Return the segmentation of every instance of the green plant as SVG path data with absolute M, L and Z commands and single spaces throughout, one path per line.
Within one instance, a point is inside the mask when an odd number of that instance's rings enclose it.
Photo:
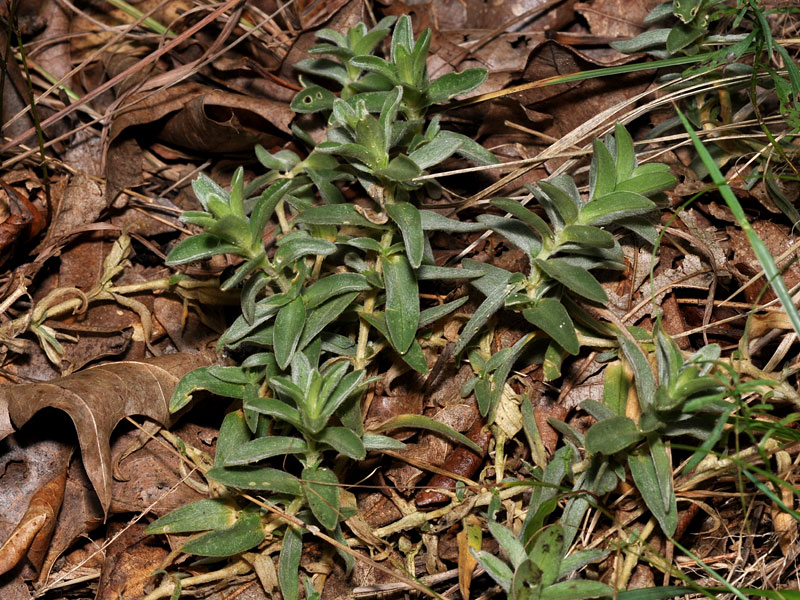
M 471 549 L 473 554 L 491 577 L 505 590 L 511 600 L 579 600 L 613 595 L 613 589 L 602 582 L 570 577 L 574 572 L 587 565 L 602 560 L 608 553 L 600 550 L 582 550 L 566 556 L 568 549 L 563 528 L 557 524 L 538 529 L 524 528 L 518 537 L 509 529 L 495 520 L 490 511 L 488 529 L 499 544 L 509 563 L 489 552 Z
M 485 214 L 478 217 L 479 221 L 525 252 L 530 263 L 530 273 L 526 276 L 466 259 L 463 266 L 484 273 L 470 282 L 487 297 L 463 329 L 455 349 L 456 354 L 464 350 L 491 316 L 504 307 L 517 311 L 541 332 L 525 336 L 516 344 L 487 359 L 472 351 L 470 358 L 478 375 L 465 386 L 463 394 L 475 391 L 481 412 L 491 420 L 508 373 L 524 350 L 543 333 L 548 339 L 544 353 L 545 379 L 558 379 L 563 357 L 579 353 L 580 335 L 590 331 L 600 335 L 613 335 L 608 327 L 594 318 L 580 305 L 586 301 L 603 306 L 609 299 L 591 270 L 624 269 L 621 247 L 611 231 L 624 227 L 650 242 L 655 242 L 655 232 L 650 219 L 663 192 L 677 181 L 664 164 L 637 164 L 631 137 L 623 126 L 617 124 L 614 137 L 595 141 L 589 180 L 589 200 L 583 199 L 572 177 L 565 175 L 554 177 L 528 188 L 544 211 L 547 220 L 514 200 L 497 197 L 492 204 L 511 214 L 513 218 Z
M 169 264 L 182 265 L 220 254 L 236 255 L 242 262 L 220 286 L 225 290 L 241 289 L 241 314 L 219 339 L 219 347 L 243 358 L 237 366 L 214 366 L 195 370 L 182 379 L 171 400 L 171 410 L 178 411 L 201 389 L 239 401 L 242 406 L 227 414 L 219 435 L 214 466 L 206 475 L 225 495 L 182 508 L 151 524 L 149 532 L 208 532 L 182 547 L 189 554 L 225 556 L 248 550 L 275 536 L 283 536 L 278 573 L 285 598 L 298 597 L 297 575 L 303 532 L 267 516 L 253 504 L 239 501 L 233 490 L 270 491 L 272 504 L 343 541 L 341 522 L 354 512 L 333 468 L 335 455 L 359 461 L 374 449 L 402 449 L 405 445 L 381 434 L 391 428 L 408 427 L 433 430 L 481 452 L 475 444 L 447 426 L 421 415 L 402 415 L 364 432 L 359 399 L 371 381 L 364 372 L 384 348 L 391 348 L 413 368 L 424 373 L 428 368 L 416 332 L 454 310 L 465 300 L 420 309 L 419 280 L 476 277 L 480 272 L 434 266 L 427 236 L 430 230 L 484 229 L 480 224 L 464 224 L 416 206 L 429 189 L 413 180 L 455 153 L 485 164 L 498 160 L 470 138 L 441 128 L 439 116 L 426 120 L 428 107 L 476 88 L 486 77 L 485 71 L 475 69 L 429 81 L 425 65 L 431 33 L 426 30 L 415 43 L 408 17 L 401 18 L 393 30 L 389 60 L 369 55 L 389 31 L 391 20 L 385 20 L 369 32 L 362 23 L 343 35 L 325 29 L 318 35 L 334 43 L 314 48 L 339 60 L 318 59 L 298 65 L 304 72 L 341 83 L 341 99 L 319 86 L 308 85 L 292 104 L 304 112 L 329 111 L 327 138 L 317 145 L 298 127 L 295 132 L 308 149 L 304 157 L 290 149 L 272 153 L 258 147 L 255 155 L 268 171 L 245 185 L 243 169 L 236 169 L 229 192 L 202 174 L 192 186 L 204 210 L 184 213 L 183 220 L 204 230 L 178 243 L 168 256 Z M 367 194 L 355 202 L 346 202 L 337 182 L 356 182 Z M 264 243 L 267 228 L 274 222 L 274 250 Z M 277 456 L 285 457 L 281 470 L 268 465 Z M 343 553 L 349 569 L 353 558 Z

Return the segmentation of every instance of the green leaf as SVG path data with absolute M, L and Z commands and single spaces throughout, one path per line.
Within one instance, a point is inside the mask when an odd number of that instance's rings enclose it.
M 244 392 L 244 386 L 240 384 L 234 384 L 223 381 L 211 375 L 208 367 L 200 367 L 183 376 L 176 387 L 170 400 L 170 412 L 176 412 L 185 406 L 191 399 L 192 393 L 199 390 L 207 390 L 217 395 L 242 399 Z
M 488 552 L 481 550 L 477 550 L 470 548 L 470 551 L 487 572 L 506 592 L 510 591 L 511 585 L 513 578 L 513 574 L 509 567 L 499 558 Z
M 469 300 L 469 296 L 465 296 L 454 301 L 426 309 L 420 312 L 419 323 L 419 327 L 424 327 L 451 313 L 459 308 Z
M 302 488 L 298 479 L 282 470 L 266 467 L 257 467 L 244 466 L 240 467 L 217 467 L 207 472 L 205 476 L 226 486 L 237 488 L 243 490 L 266 490 L 289 495 L 298 496 L 302 495 Z
M 662 489 L 653 459 L 649 453 L 644 451 L 630 454 L 628 458 L 628 463 L 635 484 L 647 506 L 653 514 L 666 535 L 671 536 L 675 533 L 677 525 L 677 509 L 675 499 L 671 489 Z M 668 490 L 670 494 L 670 501 L 669 506 L 665 508 L 663 499 Z
M 299 570 L 302 552 L 302 534 L 300 530 L 290 525 L 285 528 L 278 564 L 278 578 L 282 594 L 283 600 L 298 600 L 299 596 Z
M 323 225 L 350 225 L 372 229 L 385 229 L 386 226 L 374 224 L 359 213 L 352 204 L 337 204 L 335 205 L 325 205 L 315 206 L 304 210 L 295 218 L 295 222 L 304 224 Z
M 299 428 L 302 424 L 299 411 L 279 399 L 259 396 L 259 397 L 248 399 L 243 406 L 248 410 L 252 410 L 261 414 L 265 414 L 290 424 Z M 272 378 L 272 382 L 276 378 Z
M 282 266 L 291 264 L 301 257 L 309 255 L 316 255 L 327 256 L 336 252 L 336 245 L 327 240 L 311 237 L 300 237 L 288 240 L 279 247 L 274 256 L 274 262 L 278 265 Z
M 356 273 L 335 273 L 326 276 L 306 288 L 303 292 L 303 300 L 307 309 L 313 309 L 329 299 L 342 294 L 356 291 L 359 292 L 372 289 L 367 280 L 363 275 Z
M 241 254 L 241 249 L 237 246 L 226 242 L 218 236 L 208 233 L 200 233 L 192 236 L 182 241 L 173 248 L 168 255 L 165 262 L 169 265 L 180 265 L 198 261 L 220 254 Z
M 604 375 L 604 395 L 603 400 L 606 406 L 616 414 L 624 416 L 626 410 L 629 387 L 629 381 L 624 368 L 620 361 L 615 361 L 614 363 L 607 366 Z
M 397 85 L 387 96 L 380 113 L 378 123 L 384 138 L 383 152 L 388 155 L 392 145 L 392 132 L 403 95 L 403 88 Z
M 516 201 L 508 198 L 495 198 L 491 200 L 492 204 L 506 211 L 527 225 L 539 235 L 540 240 L 553 239 L 553 233 L 551 229 L 541 217 L 532 211 L 526 208 Z
M 514 245 L 523 251 L 532 260 L 538 255 L 542 248 L 542 244 L 536 235 L 523 223 L 516 220 L 489 214 L 481 214 L 476 218 L 479 222 L 484 224 L 493 231 L 501 235 Z
M 627 191 L 643 195 L 648 196 L 673 188 L 677 184 L 677 180 L 671 172 L 664 170 L 632 177 L 624 181 L 617 185 L 616 192 Z
M 418 415 L 405 414 L 393 417 L 382 423 L 375 431 L 380 432 L 398 428 L 412 428 L 429 430 L 447 437 L 464 445 L 474 452 L 480 455 L 485 454 L 479 446 L 462 434 L 456 431 L 447 425 L 429 417 Z
M 553 584 L 543 589 L 541 596 L 541 600 L 580 600 L 588 598 L 605 597 L 610 597 L 614 595 L 614 589 L 605 584 L 598 581 L 584 580 L 572 580 Z
M 222 466 L 226 458 L 233 449 L 250 440 L 251 434 L 242 411 L 238 410 L 228 413 L 225 417 L 219 431 L 214 462 L 215 467 Z
M 419 321 L 419 297 L 418 286 L 414 271 L 405 256 L 396 254 L 381 257 L 386 289 L 386 307 L 385 311 L 386 321 L 392 345 L 399 353 L 403 354 L 408 350 L 415 337 Z
M 407 257 L 412 268 L 416 268 L 420 266 L 423 256 L 425 239 L 421 224 L 421 218 L 418 209 L 410 203 L 404 202 L 389 204 L 385 206 L 386 213 L 397 225 L 401 232 L 406 250 Z
M 563 526 L 556 524 L 546 528 L 537 535 L 529 554 L 532 561 L 541 571 L 541 584 L 545 589 L 556 581 L 564 552 L 564 546 L 565 538 Z
M 524 560 L 528 558 L 524 547 L 514 534 L 506 527 L 494 520 L 489 520 L 487 524 L 489 530 L 502 549 L 509 557 L 515 570 Z
M 281 369 L 286 369 L 292 360 L 302 333 L 306 318 L 306 311 L 303 298 L 299 297 L 280 309 L 275 321 L 274 341 L 273 345 L 276 361 Z
M 397 450 L 401 451 L 407 448 L 406 444 L 390 437 L 377 434 L 365 433 L 362 437 L 362 441 L 366 450 L 368 451 L 377 450 Z
M 238 512 L 235 505 L 228 499 L 215 498 L 197 501 L 179 508 L 158 519 L 146 527 L 145 533 L 150 534 L 161 534 L 184 533 L 225 528 L 235 523 Z
M 395 85 L 400 83 L 398 79 L 396 69 L 388 62 L 384 59 L 373 55 L 362 55 L 355 56 L 348 61 L 350 65 L 359 69 L 376 73 L 380 75 L 391 82 Z
M 485 226 L 479 223 L 471 223 L 447 218 L 440 214 L 430 210 L 419 210 L 423 230 L 430 231 L 440 231 L 466 233 L 486 230 Z
M 335 474 L 329 469 L 322 467 L 307 467 L 303 469 L 301 478 L 306 500 L 312 512 L 322 526 L 329 530 L 334 530 L 339 520 L 339 482 Z
M 585 441 L 587 453 L 599 453 L 605 455 L 611 455 L 630 447 L 639 442 L 643 437 L 633 420 L 623 416 L 616 416 L 594 423 L 586 433 Z
M 560 283 L 573 292 L 591 301 L 604 305 L 608 303 L 608 297 L 600 284 L 590 272 L 581 267 L 574 266 L 562 259 L 552 258 L 547 260 L 535 259 L 535 264 L 546 274 Z
M 624 356 L 632 367 L 634 374 L 634 379 L 637 391 L 638 401 L 643 412 L 647 413 L 652 411 L 654 403 L 656 384 L 655 379 L 648 360 L 640 348 L 625 336 L 618 334 L 617 338 Z
M 708 33 L 707 29 L 702 28 L 689 24 L 679 24 L 671 29 L 666 41 L 666 48 L 669 53 L 673 54 L 689 46 L 693 43 L 701 38 Z
M 294 68 L 300 72 L 309 74 L 334 80 L 342 86 L 346 86 L 349 80 L 346 69 L 341 63 L 325 58 L 318 58 L 316 59 L 305 59 L 295 63 Z
M 427 91 L 426 96 L 428 104 L 436 104 L 450 99 L 456 96 L 462 95 L 477 89 L 486 79 L 488 75 L 488 71 L 480 68 L 469 68 L 460 73 L 448 73 L 433 81 Z
M 416 271 L 418 280 L 442 280 L 465 279 L 470 279 L 480 277 L 484 274 L 482 271 L 460 268 L 440 267 L 432 265 L 422 265 Z
M 543 298 L 533 307 L 522 312 L 525 319 L 535 325 L 547 334 L 568 352 L 573 355 L 577 354 L 580 348 L 574 325 L 565 307 L 557 300 L 550 298 Z
M 419 168 L 425 170 L 440 163 L 458 151 L 462 143 L 461 140 L 455 140 L 447 136 L 439 134 L 431 141 L 410 153 L 409 156 Z
M 321 332 L 332 322 L 336 319 L 346 310 L 359 294 L 359 292 L 350 292 L 335 297 L 326 301 L 308 313 L 304 330 L 300 340 L 297 347 L 302 350 Z
M 204 556 L 214 556 L 225 557 L 241 553 L 258 545 L 265 539 L 266 535 L 263 528 L 261 515 L 255 511 L 242 511 L 236 523 L 226 528 L 213 531 L 188 542 L 181 547 L 182 552 Z
M 616 183 L 616 168 L 613 157 L 606 146 L 598 138 L 593 141 L 593 157 L 590 168 L 590 200 L 594 200 L 607 195 L 614 191 Z
M 554 205 L 564 223 L 567 225 L 574 223 L 578 217 L 578 206 L 573 198 L 567 192 L 551 182 L 543 181 L 536 183 L 547 197 Z
M 625 127 L 619 123 L 615 123 L 615 130 L 616 154 L 616 176 L 617 184 L 628 180 L 637 165 L 633 141 L 631 136 Z
M 609 224 L 624 218 L 645 214 L 655 209 L 656 205 L 652 201 L 637 193 L 625 191 L 618 191 L 605 195 L 586 204 L 581 212 L 579 220 L 581 224 L 598 225 Z
M 541 581 L 542 577 L 541 569 L 530 559 L 526 559 L 515 569 L 509 597 L 515 600 L 539 600 L 541 596 L 542 585 Z
M 647 31 L 629 40 L 623 40 L 611 42 L 610 46 L 617 51 L 628 54 L 638 53 L 653 48 L 663 48 L 671 30 L 670 28 L 660 28 Z
M 406 155 L 400 154 L 392 159 L 386 167 L 374 169 L 374 173 L 379 177 L 393 181 L 402 182 L 406 182 L 422 174 L 420 167 L 410 158 Z
M 599 228 L 587 225 L 573 224 L 565 227 L 559 234 L 559 239 L 564 243 L 571 243 L 596 248 L 604 248 L 609 249 L 615 247 L 615 240 L 613 235 Z
M 278 203 L 286 194 L 292 184 L 292 179 L 281 179 L 268 187 L 259 197 L 251 213 L 250 220 L 250 227 L 251 239 L 254 246 L 258 244 L 263 244 L 262 237 L 267 223 L 271 217 Z
M 308 447 L 306 442 L 298 438 L 282 436 L 272 436 L 254 439 L 231 451 L 226 460 L 225 466 L 232 466 L 243 465 L 256 462 L 270 457 L 308 452 Z
M 355 460 L 363 460 L 366 456 L 366 449 L 360 438 L 351 430 L 345 427 L 326 427 L 317 438 L 319 441 L 327 444 L 340 453 Z
M 315 113 L 317 112 L 331 110 L 336 96 L 330 91 L 318 85 L 312 85 L 298 92 L 292 100 L 289 107 L 296 113 Z
M 478 307 L 462 330 L 454 350 L 456 356 L 462 352 L 473 338 L 494 313 L 503 307 L 506 297 L 517 290 L 515 286 L 509 286 L 508 282 L 512 274 L 499 268 L 495 269 L 486 269 L 486 273 L 483 277 L 470 281 L 476 288 L 485 293 L 486 297 L 483 303 Z M 469 268 L 477 268 L 482 264 L 475 261 L 465 260 L 463 264 Z

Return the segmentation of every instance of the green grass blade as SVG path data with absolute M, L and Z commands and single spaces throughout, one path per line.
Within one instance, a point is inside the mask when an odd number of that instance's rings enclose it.
M 778 297 L 792 324 L 794 330 L 800 337 L 800 316 L 794 304 L 772 256 L 764 243 L 753 229 L 748 220 L 741 205 L 703 143 L 698 137 L 684 114 L 676 106 L 676 110 L 704 165 L 707 169 L 724 200 L 734 215 L 739 225 L 745 233 L 749 242 L 765 273 L 770 284 Z

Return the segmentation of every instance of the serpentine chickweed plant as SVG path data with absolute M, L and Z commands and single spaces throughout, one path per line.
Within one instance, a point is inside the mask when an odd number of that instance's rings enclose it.
M 204 230 L 180 242 L 168 255 L 168 264 L 181 265 L 228 253 L 242 261 L 220 288 L 241 291 L 241 314 L 219 339 L 219 347 L 240 360 L 237 366 L 210 366 L 193 371 L 181 380 L 170 403 L 173 411 L 181 410 L 199 389 L 242 403 L 225 417 L 218 439 L 214 466 L 206 475 L 220 496 L 189 505 L 155 521 L 149 533 L 208 532 L 183 545 L 184 552 L 206 556 L 229 556 L 281 539 L 278 575 L 284 597 L 293 600 L 299 595 L 298 569 L 304 533 L 239 498 L 234 490 L 269 491 L 269 502 L 344 543 L 341 522 L 354 514 L 354 497 L 339 486 L 345 463 L 333 460 L 338 456 L 360 461 L 369 450 L 402 449 L 405 445 L 382 434 L 396 427 L 429 429 L 481 452 L 471 440 L 435 420 L 419 415 L 400 415 L 367 432 L 362 425 L 361 396 L 372 381 L 366 372 L 382 352 L 423 374 L 428 368 L 419 330 L 452 313 L 468 299 L 425 307 L 420 304 L 420 282 L 468 279 L 486 298 L 464 328 L 455 353 L 466 351 L 489 318 L 503 307 L 521 312 L 535 330 L 518 344 L 487 359 L 472 350 L 468 356 L 480 373 L 465 391 L 475 390 L 481 412 L 490 417 L 507 375 L 526 344 L 535 339 L 544 341 L 548 378 L 558 378 L 563 356 L 577 353 L 586 332 L 614 336 L 610 329 L 581 307 L 584 301 L 603 305 L 608 299 L 591 270 L 623 268 L 622 252 L 613 232 L 622 226 L 652 242 L 655 238 L 651 217 L 662 192 L 676 181 L 663 164 L 637 165 L 630 136 L 621 125 L 604 141 L 595 141 L 587 201 L 571 177 L 561 175 L 530 188 L 546 218 L 511 199 L 495 198 L 493 206 L 514 216 L 481 215 L 476 222 L 464 222 L 418 206 L 434 189 L 415 180 L 454 154 L 483 165 L 499 161 L 471 138 L 442 128 L 439 115 L 428 117 L 430 107 L 477 89 L 488 74 L 477 68 L 430 80 L 426 68 L 430 30 L 414 40 L 409 17 L 383 20 L 370 31 L 361 23 L 344 34 L 324 29 L 316 35 L 325 42 L 310 51 L 322 57 L 298 63 L 304 87 L 291 104 L 298 113 L 321 113 L 327 120 L 326 138 L 319 144 L 298 127 L 293 128 L 303 152 L 255 150 L 266 172 L 246 185 L 243 168 L 235 171 L 229 192 L 203 174 L 192 185 L 204 210 L 185 212 L 182 219 Z M 471 232 L 491 229 L 527 252 L 531 268 L 527 277 L 467 259 L 457 268 L 435 266 L 429 232 Z M 385 59 L 372 54 L 391 32 L 389 56 Z M 264 231 L 274 222 L 274 231 L 267 245 Z M 349 571 L 353 557 L 340 553 Z M 345 200 L 344 189 L 357 200 Z M 333 90 L 319 84 L 333 81 Z

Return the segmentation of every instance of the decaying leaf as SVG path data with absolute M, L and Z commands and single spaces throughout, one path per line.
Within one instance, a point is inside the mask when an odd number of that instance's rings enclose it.
M 0 574 L 6 573 L 20 562 L 26 554 L 37 569 L 43 562 L 56 523 L 56 519 L 64 494 L 66 479 L 66 470 L 65 470 L 43 486 L 33 495 L 29 507 L 16 527 L 9 537 L 0 548 Z
M 0 387 L 0 409 L 6 403 L 13 424 L 19 429 L 37 412 L 46 407 L 58 408 L 68 413 L 76 428 L 86 471 L 106 513 L 111 501 L 112 466 L 109 439 L 114 428 L 124 417 L 136 414 L 146 416 L 168 427 L 172 420 L 168 405 L 171 393 L 182 375 L 199 366 L 208 364 L 208 359 L 200 354 L 179 353 L 141 361 L 124 361 L 92 367 L 68 376 L 41 383 Z

